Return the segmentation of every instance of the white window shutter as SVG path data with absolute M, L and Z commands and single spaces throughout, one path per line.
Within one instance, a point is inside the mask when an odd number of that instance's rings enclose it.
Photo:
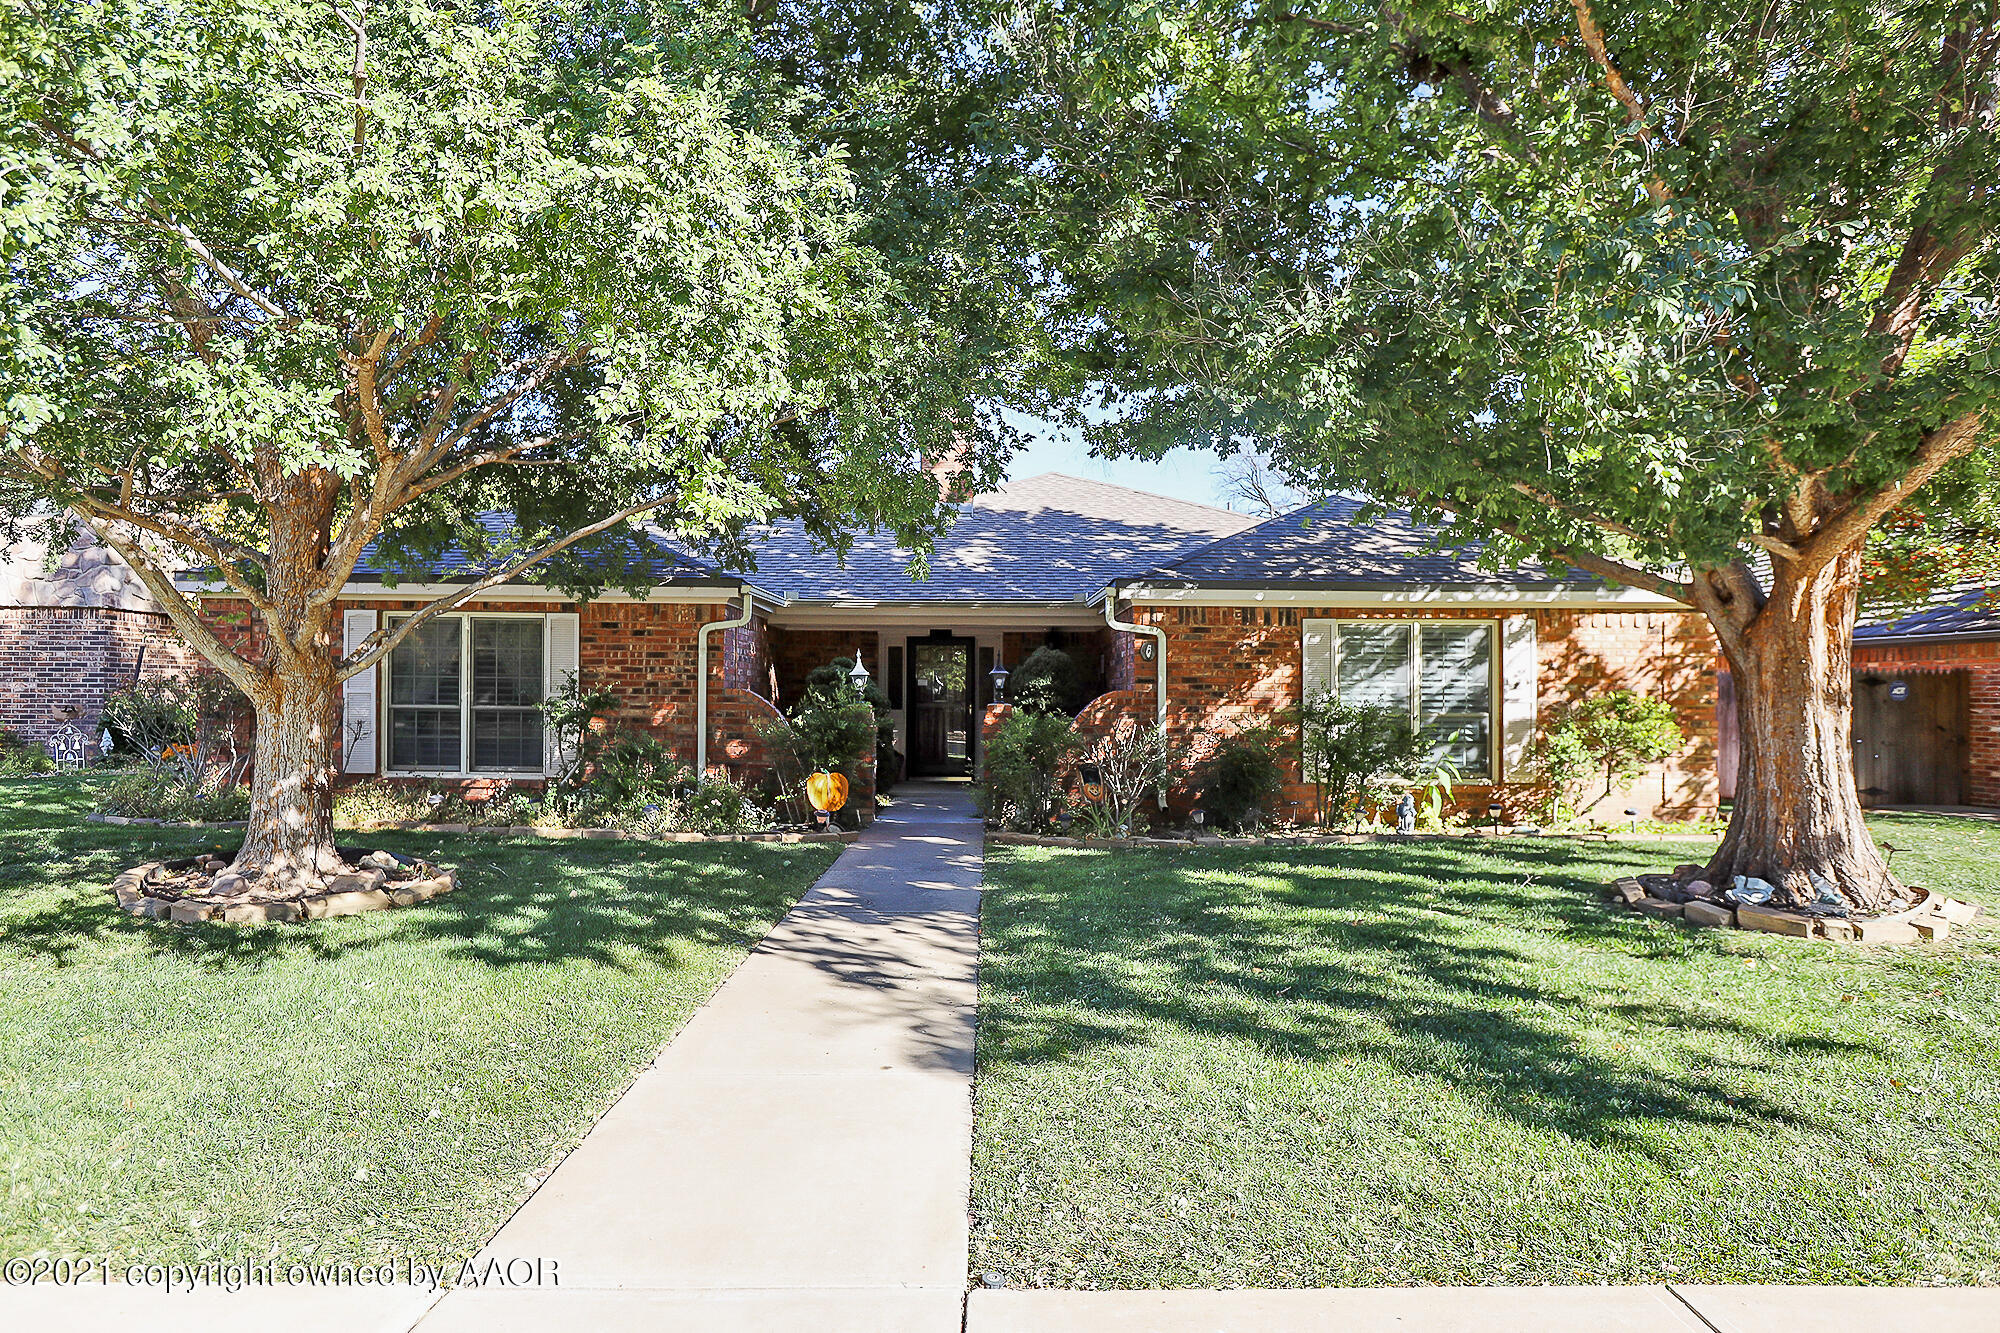
M 1334 681 L 1334 650 L 1335 626 L 1333 621 L 1324 619 L 1304 619 L 1302 625 L 1302 699 L 1310 699 L 1332 689 Z
M 1530 779 L 1530 751 L 1537 724 L 1538 660 L 1536 619 L 1533 613 L 1506 618 L 1502 623 L 1502 726 L 1503 778 L 1512 782 Z
M 371 665 L 347 679 L 343 684 L 341 745 L 344 772 L 370 774 L 378 769 L 377 708 L 378 665 Z M 371 609 L 349 609 L 343 612 L 343 655 L 354 651 L 378 626 L 378 612 Z
M 545 662 L 544 691 L 549 694 L 565 688 L 580 670 L 580 616 L 575 613 L 554 613 L 547 616 L 545 630 Z M 544 758 L 544 774 L 552 777 L 559 774 L 570 756 L 558 748 L 554 738 L 545 733 Z

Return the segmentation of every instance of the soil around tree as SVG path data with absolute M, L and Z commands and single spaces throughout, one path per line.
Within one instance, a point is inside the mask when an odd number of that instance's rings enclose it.
M 338 848 L 345 868 L 322 883 L 292 885 L 264 879 L 250 880 L 232 870 L 227 859 L 210 855 L 148 863 L 123 871 L 110 886 L 119 908 L 133 915 L 159 920 L 248 923 L 314 920 L 415 905 L 457 888 L 456 871 L 380 850 Z

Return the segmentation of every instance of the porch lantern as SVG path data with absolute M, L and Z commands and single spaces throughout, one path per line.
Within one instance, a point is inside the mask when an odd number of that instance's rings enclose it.
M 992 685 L 992 699 L 995 704 L 1005 702 L 1005 686 L 1010 674 L 1004 663 L 996 659 L 994 667 L 988 674 Z
M 856 690 L 857 694 L 864 694 L 870 675 L 858 651 L 855 657 L 854 664 L 847 677 Z

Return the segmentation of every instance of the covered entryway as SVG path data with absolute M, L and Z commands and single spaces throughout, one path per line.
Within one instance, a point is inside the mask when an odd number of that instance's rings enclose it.
M 1854 679 L 1853 714 L 1854 772 L 1863 805 L 1961 805 L 1967 801 L 1966 781 L 1970 736 L 1970 673 L 1953 670 L 1892 675 L 1880 672 L 1857 672 Z

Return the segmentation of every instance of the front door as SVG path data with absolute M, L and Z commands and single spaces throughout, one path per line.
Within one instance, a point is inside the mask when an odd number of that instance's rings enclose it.
M 908 759 L 911 776 L 970 775 L 973 735 L 970 681 L 972 640 L 937 635 L 908 641 Z

